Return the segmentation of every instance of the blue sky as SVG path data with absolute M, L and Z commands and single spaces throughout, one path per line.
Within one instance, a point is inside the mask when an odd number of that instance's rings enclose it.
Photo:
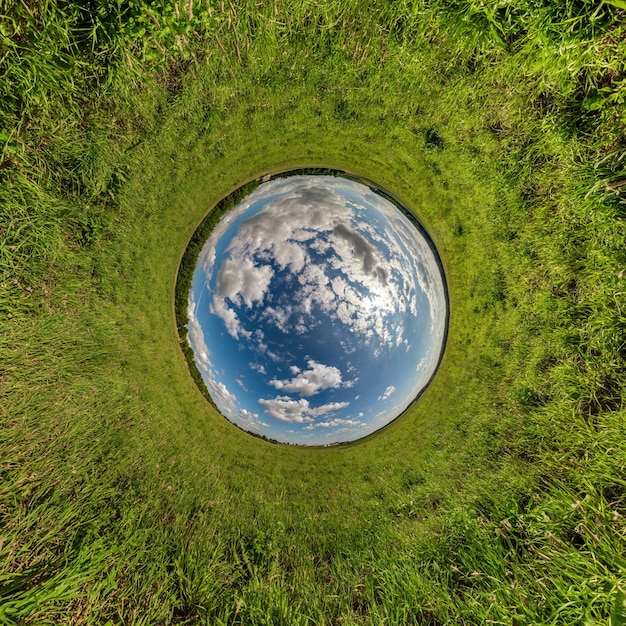
M 445 333 L 446 299 L 440 271 L 427 241 L 397 207 L 365 185 L 337 176 L 302 175 L 273 180 L 261 185 L 222 219 L 200 252 L 188 304 L 188 337 L 200 372 L 221 413 L 243 428 L 287 443 L 320 445 L 357 439 L 375 431 L 393 420 L 407 407 L 431 377 L 439 358 Z

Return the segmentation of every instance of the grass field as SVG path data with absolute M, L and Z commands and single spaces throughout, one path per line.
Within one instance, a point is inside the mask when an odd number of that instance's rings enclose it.
M 265 624 L 270 625 L 463 624 L 623 626 L 626 622 L 626 170 L 626 3 L 592 1 L 335 1 L 92 0 L 88 2 L 0 1 L 0 624 Z M 315 165 L 348 170 L 376 182 L 414 208 L 438 247 L 448 280 L 451 313 L 447 346 L 439 372 L 419 402 L 383 432 L 352 445 L 322 450 L 273 445 L 242 432 L 220 417 L 197 389 L 179 345 L 174 305 L 177 268 L 190 238 L 209 210 L 236 188 L 268 172 Z

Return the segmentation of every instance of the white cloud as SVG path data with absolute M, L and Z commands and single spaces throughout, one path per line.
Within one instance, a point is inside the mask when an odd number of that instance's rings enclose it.
M 196 305 L 192 292 L 189 297 L 187 312 L 188 322 L 188 341 L 194 352 L 194 359 L 202 374 L 205 383 L 220 412 L 230 420 L 241 426 L 242 428 L 258 432 L 263 428 L 268 428 L 269 424 L 261 421 L 258 415 L 240 407 L 235 394 L 231 393 L 225 384 L 216 380 L 215 368 L 210 359 L 210 354 L 206 346 L 203 332 L 196 314 Z M 235 380 L 246 391 L 245 383 L 240 379 Z M 259 368 L 264 370 L 263 366 L 258 366 Z
M 239 413 L 236 419 L 237 424 L 243 428 L 246 429 L 258 432 L 264 428 L 269 428 L 269 424 L 260 420 L 259 415 L 242 408 Z
M 331 428 L 336 428 L 341 426 L 345 428 L 356 427 L 365 425 L 365 423 L 350 419 L 338 418 L 333 418 L 333 419 L 326 421 L 319 422 L 308 425 L 304 427 L 304 430 L 312 430 L 320 428 L 326 429 Z
M 337 367 L 324 365 L 313 360 L 308 360 L 308 369 L 304 371 L 299 371 L 297 367 L 290 368 L 293 374 L 297 374 L 291 380 L 281 380 L 273 379 L 268 382 L 277 389 L 289 393 L 297 393 L 304 396 L 309 396 L 314 395 L 325 389 L 336 388 L 342 385 L 342 377 L 341 372 Z
M 356 259 L 362 263 L 361 269 L 364 274 L 373 276 L 380 282 L 386 285 L 388 277 L 388 270 L 381 263 L 377 253 L 376 249 L 367 239 L 344 223 L 341 222 L 336 224 L 333 230 L 333 236 L 337 239 L 342 240 Z
M 314 418 L 328 414 L 349 406 L 348 402 L 327 403 L 318 407 L 311 407 L 308 400 L 302 398 L 298 400 L 294 400 L 286 396 L 279 396 L 273 399 L 259 399 L 258 401 L 261 406 L 265 407 L 267 414 L 276 419 L 284 422 L 297 423 L 308 423 L 312 422 Z
M 408 310 L 415 287 L 413 275 L 414 263 L 407 261 L 407 249 L 396 241 L 388 241 L 391 229 L 382 233 L 359 218 L 363 207 L 353 200 L 354 192 L 362 193 L 363 186 L 345 179 L 310 176 L 279 179 L 263 184 L 234 211 L 236 215 L 228 220 L 230 226 L 240 219 L 252 202 L 267 202 L 253 217 L 240 220 L 237 232 L 229 244 L 217 277 L 213 311 L 223 319 L 229 333 L 236 338 L 249 338 L 249 334 L 228 304 L 227 300 L 239 306 L 263 302 L 274 278 L 271 262 L 280 270 L 288 269 L 299 281 L 291 297 L 292 309 L 282 311 L 274 304 L 264 312 L 282 332 L 304 333 L 311 324 L 310 316 L 315 306 L 369 341 L 376 336 L 381 344 L 391 347 L 397 340 L 396 330 L 386 316 Z M 368 201 L 398 219 L 396 208 L 380 195 L 367 193 Z M 203 249 L 204 267 L 210 281 L 217 238 L 213 234 L 212 244 Z M 411 226 L 403 229 L 414 238 L 419 233 Z
M 263 317 L 271 319 L 275 326 L 284 333 L 287 334 L 290 332 L 290 328 L 289 321 L 293 308 L 287 305 L 288 306 L 280 307 L 269 306 L 264 309 L 263 313 Z
M 417 369 L 414 393 L 428 379 L 436 365 L 437 350 L 445 332 L 445 296 L 439 270 L 425 238 L 395 206 L 379 194 L 367 191 L 363 197 L 363 185 L 341 178 L 303 176 L 266 182 L 222 219 L 201 251 L 198 264 L 203 268 L 207 284 L 214 286 L 209 309 L 221 318 L 229 334 L 255 351 L 250 367 L 267 377 L 268 358 L 283 366 L 292 358 L 301 358 L 306 352 L 297 353 L 296 343 L 320 323 L 343 329 L 338 337 L 345 355 L 370 344 L 373 359 L 391 349 L 409 350 L 413 337 L 397 322 L 402 315 L 426 316 L 430 327 L 430 342 Z M 327 389 L 353 386 L 360 371 L 343 370 L 311 360 L 303 371 L 292 365 L 282 379 L 276 376 L 268 383 L 280 393 L 305 396 L 297 401 L 285 395 L 259 401 L 268 415 L 280 420 L 331 429 L 330 424 L 339 418 L 316 420 L 349 404 L 336 402 L 313 408 L 305 398 Z M 219 397 L 221 411 L 234 421 L 253 418 L 240 411 L 232 393 L 219 381 L 196 316 L 196 305 L 190 295 L 188 336 L 195 358 L 212 395 Z M 385 217 L 378 225 L 362 219 L 365 204 L 373 206 Z M 216 259 L 216 246 L 228 229 L 235 233 L 223 255 Z M 273 332 L 279 331 L 295 339 L 282 344 L 295 353 L 286 358 Z M 268 340 L 252 325 L 261 319 L 268 324 Z M 378 398 L 385 402 L 396 390 L 391 384 Z M 273 289 L 276 280 L 290 273 L 289 282 Z M 251 218 L 245 215 L 252 204 L 261 208 Z M 246 319 L 246 308 L 253 314 L 253 319 Z M 343 381 L 342 375 L 350 376 L 350 381 Z M 360 196 L 364 205 L 353 199 Z M 316 315 L 319 310 L 329 317 Z
M 193 292 L 190 292 L 188 300 L 187 313 L 188 323 L 187 327 L 188 331 L 187 338 L 188 342 L 194 353 L 194 359 L 198 367 L 203 371 L 208 374 L 213 366 L 210 357 L 210 353 L 205 341 L 203 332 L 199 321 L 196 315 L 196 305 Z
M 226 298 L 235 304 L 241 306 L 242 302 L 248 307 L 252 307 L 254 303 L 262 303 L 269 287 L 274 273 L 271 265 L 264 265 L 256 266 L 251 259 L 247 258 L 235 260 L 227 258 L 220 267 L 218 274 L 212 303 L 213 307 L 212 311 L 223 319 L 229 333 L 237 340 L 241 334 L 249 339 L 252 334 L 248 331 L 244 330 L 235 312 L 227 306 Z
M 391 226 L 381 233 L 360 219 L 361 205 L 353 199 L 356 192 L 363 195 L 363 186 L 347 179 L 312 176 L 303 176 L 290 179 L 277 179 L 261 185 L 219 223 L 199 256 L 209 279 L 215 262 L 215 246 L 224 232 L 239 219 L 239 230 L 226 252 L 233 261 L 267 262 L 272 258 L 281 269 L 289 267 L 291 272 L 298 274 L 313 262 L 307 247 L 323 255 L 334 251 L 334 264 L 344 267 L 342 273 L 349 283 L 371 286 L 378 282 L 378 297 L 394 310 L 402 311 L 415 304 L 410 292 L 417 286 L 414 278 L 417 258 L 421 259 L 418 282 L 429 298 L 432 311 L 438 313 L 442 311 L 443 293 L 439 286 L 438 269 L 426 241 L 403 214 L 399 213 L 395 206 L 379 194 L 366 192 L 363 200 L 384 214 Z M 266 202 L 264 208 L 250 219 L 240 220 L 253 202 Z M 388 251 L 384 260 L 378 253 L 382 250 Z M 346 194 L 353 196 L 347 204 Z
M 234 404 L 236 400 L 236 396 L 229 391 L 224 383 L 220 382 L 215 382 L 211 385 L 212 389 L 212 395 L 216 403 L 223 405 L 230 405 Z
M 267 356 L 271 359 L 276 362 L 280 362 L 283 361 L 283 357 L 279 354 L 268 349 L 266 352 Z
M 310 407 L 308 401 L 304 399 L 294 400 L 286 396 L 280 396 L 273 399 L 259 399 L 258 401 L 261 406 L 265 407 L 267 413 L 272 417 L 281 421 L 288 422 L 304 423 L 313 419 L 307 414 Z
M 248 338 L 251 338 L 251 333 L 243 328 L 235 312 L 229 308 L 224 299 L 214 296 L 213 301 L 210 308 L 211 312 L 222 318 L 229 333 L 237 340 L 241 336 Z
M 264 365 L 262 364 L 254 363 L 250 363 L 249 366 L 252 370 L 254 370 L 258 372 L 262 375 L 266 375 L 266 369 Z
M 388 399 L 395 391 L 397 389 L 393 386 L 388 386 L 383 394 L 377 398 L 380 401 L 384 401 Z
M 274 254 L 273 259 L 278 265 L 282 269 L 289 267 L 293 273 L 299 273 L 304 267 L 307 256 L 302 247 L 294 242 L 287 241 L 283 242 L 277 242 L 274 246 Z
M 239 305 L 243 299 L 246 306 L 250 307 L 256 302 L 262 303 L 274 273 L 271 265 L 264 265 L 258 266 L 254 265 L 251 259 L 244 258 L 240 262 L 226 259 L 220 268 L 216 283 L 216 297 L 227 298 Z

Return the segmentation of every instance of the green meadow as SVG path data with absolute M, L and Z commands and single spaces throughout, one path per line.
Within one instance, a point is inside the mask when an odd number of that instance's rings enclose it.
M 625 626 L 626 615 L 626 3 L 622 0 L 459 0 L 272 0 L 0 0 L 0 624 L 183 625 L 540 625 Z M 436 244 L 446 273 L 450 302 L 449 335 L 440 369 L 421 399 L 389 427 L 359 442 L 338 447 L 306 448 L 273 444 L 248 435 L 221 417 L 193 382 L 177 330 L 175 290 L 180 261 L 198 225 L 231 191 L 268 173 L 308 166 L 337 168 L 365 177 L 391 191 L 416 213 Z

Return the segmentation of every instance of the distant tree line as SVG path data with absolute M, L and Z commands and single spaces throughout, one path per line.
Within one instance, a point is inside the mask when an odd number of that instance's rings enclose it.
M 188 296 L 192 285 L 193 276 L 200 252 L 219 221 L 233 208 L 258 187 L 259 180 L 257 179 L 242 186 L 223 199 L 206 215 L 193 234 L 189 241 L 180 263 L 177 275 L 175 295 L 175 313 L 180 345 L 188 365 L 190 373 L 200 390 L 213 407 L 217 408 L 198 369 L 195 364 L 193 351 L 187 340 L 187 325 L 189 321 L 187 315 Z

